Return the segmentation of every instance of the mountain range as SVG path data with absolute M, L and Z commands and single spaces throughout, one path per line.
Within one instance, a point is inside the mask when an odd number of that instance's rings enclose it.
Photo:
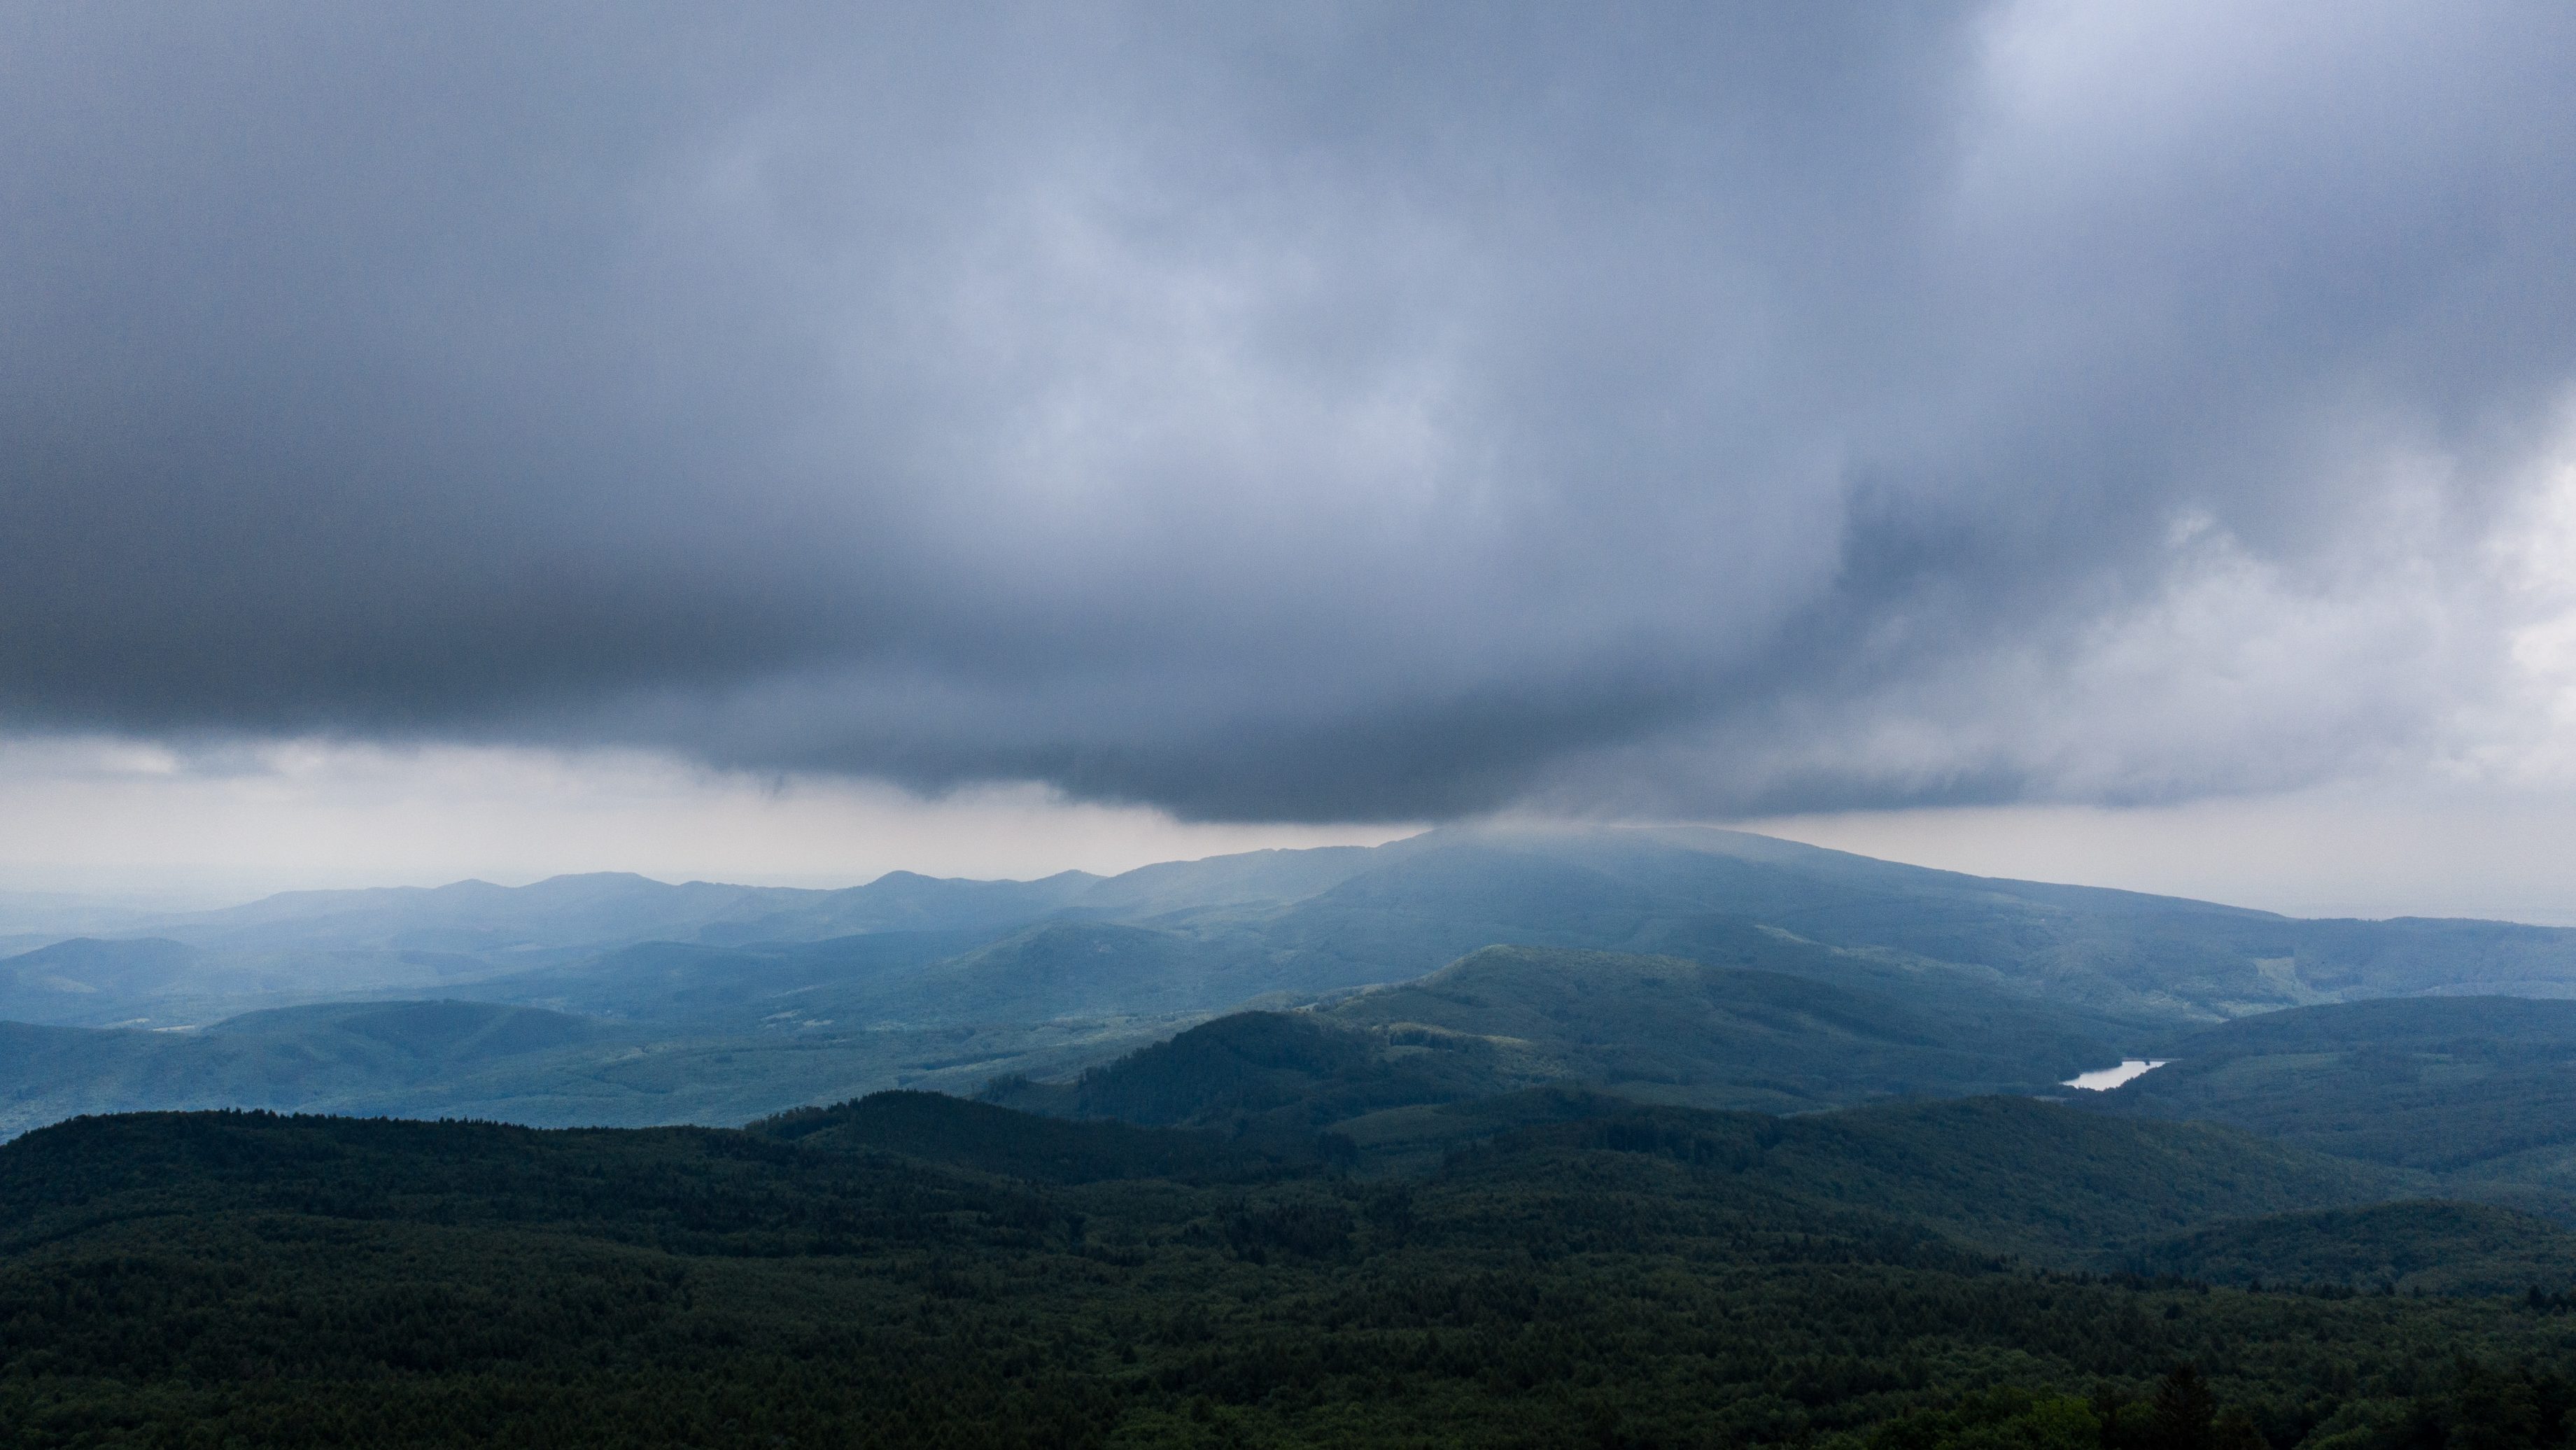
M 492 1117 L 536 1123 L 730 1122 L 894 1086 L 975 1092 L 995 1078 L 1058 1079 L 1232 1010 L 1294 1011 L 1420 1061 L 1477 1052 L 1477 1092 L 1574 1081 L 1648 1100 L 1779 1112 L 1897 1097 L 2036 1091 L 2124 1055 L 2233 1052 L 2230 1026 L 2297 1008 L 2469 995 L 2576 996 L 2576 931 L 2462 920 L 2315 921 L 2139 893 L 1975 878 L 1705 828 L 1448 828 L 1375 848 L 1272 851 L 1025 882 L 946 881 L 899 872 L 842 892 L 661 882 L 625 875 L 566 876 L 530 885 L 287 893 L 230 909 L 137 920 L 119 934 L 58 939 L 0 960 L 0 1016 L 17 1048 L 0 1067 L 0 1132 L 90 1110 L 223 1106 Z M 2207 1073 L 2173 1068 L 2135 1098 L 2149 1111 Z
M 65 1446 L 206 1431 L 246 1443 L 1152 1443 L 1820 1443 L 1860 1450 L 2413 1450 L 2457 1444 L 2559 1450 L 2576 1387 L 2539 1369 L 2576 1351 L 2576 933 L 2477 921 L 2304 921 L 2200 902 L 1940 873 L 1718 830 L 1493 828 L 1016 883 L 892 876 L 840 893 L 573 876 L 526 886 L 299 893 L 222 911 L 105 922 L 0 960 L 0 1424 Z M 2068 1080 L 2125 1058 L 2158 1064 L 2098 1093 Z

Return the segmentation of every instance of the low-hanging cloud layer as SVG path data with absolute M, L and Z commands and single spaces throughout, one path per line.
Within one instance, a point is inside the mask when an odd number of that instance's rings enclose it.
M 2316 5 L 1532 6 L 349 7 L 11 7 L 0 34 L 0 730 L 206 741 L 284 738 L 643 747 L 722 767 L 875 776 L 923 789 L 1015 780 L 1209 820 L 1402 820 L 1506 808 L 1700 815 L 1942 803 L 2171 801 L 2384 771 L 2557 772 L 2576 725 L 2576 85 L 2576 8 L 2362 2 Z

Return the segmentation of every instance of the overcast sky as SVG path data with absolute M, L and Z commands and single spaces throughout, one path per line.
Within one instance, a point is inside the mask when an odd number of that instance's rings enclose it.
M 754 879 L 846 879 L 900 864 L 988 874 L 1391 833 L 1485 812 L 1752 821 L 1910 858 L 2318 908 L 2575 914 L 2576 647 L 2576 7 L 2555 3 L 1506 6 L 0 6 L 0 817 L 0 885 L 225 870 L 271 882 L 622 867 Z

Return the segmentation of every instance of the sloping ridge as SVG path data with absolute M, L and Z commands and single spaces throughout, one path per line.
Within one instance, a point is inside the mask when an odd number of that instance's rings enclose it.
M 2439 995 L 2316 1005 L 2242 1018 L 2201 1030 L 2181 1039 L 2173 1050 L 2196 1059 L 2264 1053 L 2338 1051 L 2364 1047 L 2437 1050 L 2464 1042 L 2484 1045 L 2529 1044 L 2576 1049 L 2576 1001 L 2493 995 Z
M 156 993 L 168 990 L 202 964 L 208 955 L 201 949 L 164 938 L 99 939 L 82 937 L 64 940 L 0 959 L 0 1002 L 15 994 L 119 995 Z
M 2171 1047 L 2178 1060 L 2087 1103 L 2108 1112 L 2226 1122 L 2319 1151 L 2440 1175 L 2461 1196 L 2511 1199 L 2556 1218 L 2576 1217 L 2576 1003 L 2512 998 L 2425 997 L 2308 1007 L 2232 1022 L 2188 1036 Z
M 2358 1204 L 2386 1195 L 2386 1177 L 2214 1128 L 2113 1120 L 2027 1100 L 1990 1099 L 1790 1117 L 1646 1106 L 1592 1098 L 1587 1116 L 1512 1130 L 1453 1157 L 1436 1182 L 1469 1212 L 1482 1186 L 1508 1185 L 1513 1193 L 1604 1195 L 1604 1205 L 1645 1195 L 1675 1204 L 1726 1203 L 1794 1233 L 1821 1223 L 1886 1225 L 2043 1263 L 2084 1267 L 2219 1221 Z M 649 1174 L 675 1152 L 733 1164 L 737 1203 L 758 1204 L 765 1176 L 810 1177 L 832 1158 L 886 1154 L 1037 1182 L 1078 1183 L 1120 1178 L 1220 1178 L 1306 1172 L 1333 1160 L 1333 1144 L 1308 1136 L 1297 1153 L 1243 1138 L 1048 1118 L 926 1094 L 891 1093 L 766 1120 L 751 1130 L 531 1130 L 488 1125 L 205 1113 L 153 1113 L 83 1119 L 36 1132 L 0 1149 L 0 1218 L 20 1228 L 63 1208 L 94 1216 L 102 1198 L 122 1194 L 192 1213 L 227 1195 L 247 1203 L 303 1201 L 318 1170 L 347 1177 L 357 1199 L 390 1205 L 387 1194 L 443 1196 L 476 1214 L 509 1216 L 501 1198 L 545 1159 L 624 1158 Z
M 1194 943 L 1169 933 L 1136 926 L 1083 922 L 1052 922 L 1026 927 L 910 978 L 887 1000 L 889 1010 L 927 1020 L 1041 1020 L 1059 1016 L 1173 1011 L 1205 1004 L 1207 970 Z
M 247 1108 L 381 1112 L 413 1108 L 412 1091 L 427 1084 L 453 1084 L 492 1064 L 536 1059 L 600 1038 L 603 1024 L 552 1012 L 484 1003 L 433 1001 L 329 1004 L 249 1013 L 192 1033 L 46 1027 L 0 1022 L 0 1137 L 74 1115 L 161 1109 Z
M 1780 929 L 1821 946 L 1922 966 L 2126 1025 L 2204 1021 L 2315 1001 L 2481 990 L 2576 996 L 2576 932 L 2499 923 L 2302 921 L 2213 904 L 2102 889 L 1969 877 L 1728 832 L 1692 828 L 1447 828 L 1379 847 L 1260 853 L 1150 866 L 1106 880 L 1070 872 L 1032 882 L 944 880 L 899 872 L 838 892 L 656 882 L 625 875 L 568 876 L 513 889 L 472 882 L 428 890 L 307 893 L 164 922 L 167 936 L 222 947 L 227 955 L 355 950 L 463 954 L 495 974 L 650 939 L 745 947 L 891 930 L 1009 933 L 1043 922 L 1077 920 L 1180 932 L 1220 990 L 1190 1000 L 1193 1011 L 1275 990 L 1317 992 L 1417 976 L 1488 943 L 1700 955 L 1694 922 L 1718 916 Z M 1162 1010 L 1189 995 L 1165 976 L 1156 1005 L 1090 999 L 1080 1011 Z M 463 960 L 435 975 L 441 989 L 472 974 Z M 1801 966 L 1853 969 L 1811 954 Z
M 199 1041 L 257 1036 L 308 1041 L 326 1032 L 379 1045 L 425 1064 L 464 1065 L 568 1046 L 598 1038 L 601 1026 L 586 1019 L 547 1010 L 476 1002 L 440 1000 L 336 1004 L 267 1010 L 234 1017 L 208 1027 Z
M 1321 1166 L 1325 1145 L 1319 1140 L 1260 1142 L 1176 1129 L 1142 1127 L 1115 1121 L 1066 1122 L 933 1093 L 891 1090 L 831 1107 L 798 1110 L 753 1123 L 747 1130 L 818 1151 L 890 1153 L 941 1165 L 1045 1182 L 1074 1183 L 1149 1177 L 1196 1180 L 1265 1176 Z
M 2436 1200 L 2407 1200 L 2268 1216 L 2196 1229 L 2128 1252 L 2119 1261 L 2133 1273 L 2170 1275 L 2227 1284 L 2328 1285 L 2403 1293 L 2521 1293 L 2533 1288 L 2562 1297 L 2576 1284 L 2576 1233 L 2543 1219 L 2486 1204 Z
M 1639 1097 L 1713 1107 L 1811 1109 L 1888 1097 L 2046 1087 L 2085 1064 L 2088 1047 L 2080 1037 L 1936 1021 L 1895 998 L 1803 977 L 1680 959 L 1544 948 L 1489 946 L 1413 983 L 1369 990 L 1306 1014 L 1240 1013 L 1192 1029 L 1065 1083 L 997 1082 L 993 1100 L 1038 1111 L 1156 1123 L 1210 1123 L 1268 1116 L 1318 1126 L 1387 1108 L 1448 1103 L 1553 1081 L 1579 1082 Z
M 1839 1211 L 1865 1211 L 1928 1227 L 1961 1241 L 2068 1268 L 2101 1266 L 2104 1255 L 2214 1221 L 2387 1200 L 2411 1187 L 2406 1176 L 2271 1144 L 2244 1133 L 2209 1125 L 2124 1122 L 2029 1099 L 1989 1097 L 1788 1117 L 1648 1107 L 1516 1130 L 1468 1153 L 1470 1169 L 1527 1174 L 1532 1155 L 1596 1152 L 1642 1154 L 1753 1182 L 1796 1201 Z
M 985 1090 L 984 1100 L 1020 1109 L 1074 1118 L 1113 1118 L 1141 1124 L 1310 1131 L 1380 1107 L 1451 1102 L 1517 1085 L 1498 1065 L 1490 1046 L 1470 1038 L 1446 1045 L 1449 1051 L 1390 1052 L 1385 1037 L 1301 1013 L 1254 1012 L 1228 1015 L 1084 1072 L 1070 1083 L 1036 1083 L 1015 1076 L 998 1080 Z

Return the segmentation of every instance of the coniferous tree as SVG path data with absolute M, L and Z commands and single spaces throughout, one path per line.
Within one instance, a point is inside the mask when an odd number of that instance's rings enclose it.
M 2213 1430 L 2217 1407 L 2215 1396 L 2192 1364 L 2182 1363 L 2170 1370 L 2159 1383 L 2153 1402 L 2150 1430 L 2151 1450 L 2213 1450 Z

